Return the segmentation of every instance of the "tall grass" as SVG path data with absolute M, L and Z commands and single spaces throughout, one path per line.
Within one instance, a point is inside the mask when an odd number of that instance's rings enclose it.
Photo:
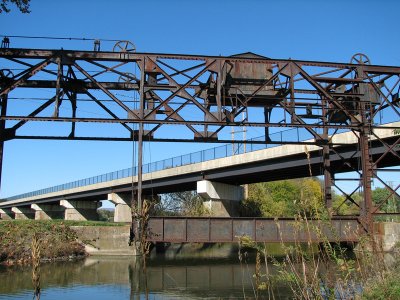
M 307 235 L 307 243 L 296 239 L 294 243 L 285 243 L 283 239 L 283 232 L 278 221 L 275 221 L 281 236 L 280 244 L 283 250 L 284 256 L 280 260 L 269 254 L 265 243 L 256 243 L 247 237 L 239 237 L 239 260 L 243 261 L 243 249 L 250 247 L 257 250 L 255 273 L 253 275 L 254 283 L 254 299 L 278 299 L 277 290 L 274 286 L 277 282 L 284 282 L 292 292 L 294 299 L 363 299 L 373 299 L 374 291 L 379 290 L 377 283 L 381 283 L 382 286 L 388 285 L 387 282 L 393 282 L 393 278 L 399 278 L 400 275 L 393 277 L 393 270 L 400 270 L 397 265 L 388 266 L 385 262 L 383 253 L 377 245 L 375 240 L 367 235 L 361 236 L 358 243 L 350 246 L 357 249 L 355 252 L 349 252 L 347 247 L 342 246 L 337 233 L 328 216 L 320 214 L 320 221 L 312 222 L 303 214 L 299 214 L 293 225 L 295 238 L 301 231 Z M 389 293 L 396 293 L 391 290 L 386 293 L 390 299 L 400 299 L 400 298 L 390 298 Z M 400 283 L 393 288 L 398 290 L 400 296 Z M 320 229 L 329 228 L 328 234 Z M 272 268 L 277 269 L 277 272 L 271 273 Z M 334 236 L 335 243 L 330 242 Z M 314 241 L 317 234 L 317 243 Z

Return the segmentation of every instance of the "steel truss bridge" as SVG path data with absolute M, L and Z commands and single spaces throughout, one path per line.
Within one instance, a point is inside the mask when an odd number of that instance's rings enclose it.
M 373 232 L 372 214 L 389 199 L 384 200 L 376 206 L 372 205 L 371 181 L 375 178 L 391 191 L 389 197 L 397 193 L 399 186 L 390 187 L 380 176 L 379 162 L 390 159 L 393 165 L 398 165 L 400 161 L 398 151 L 400 137 L 389 140 L 382 140 L 375 132 L 383 128 L 383 124 L 400 120 L 399 88 L 400 76 L 400 67 L 372 65 L 364 54 L 356 54 L 349 63 L 272 59 L 249 53 L 230 56 L 210 56 L 132 52 L 122 46 L 119 52 L 32 49 L 13 49 L 5 46 L 0 51 L 0 90 L 1 104 L 0 127 L 0 170 L 2 161 L 4 142 L 15 139 L 78 140 L 115 141 L 137 142 L 138 159 L 137 206 L 141 212 L 142 196 L 142 171 L 143 142 L 168 142 L 233 143 L 226 135 L 232 127 L 262 128 L 266 137 L 262 140 L 235 139 L 234 143 L 273 144 L 297 144 L 320 146 L 323 163 L 324 191 L 326 206 L 332 207 L 332 187 L 336 186 L 331 165 L 331 157 L 338 157 L 334 136 L 344 131 L 352 131 L 357 138 L 359 162 L 357 170 L 359 186 L 343 200 L 350 201 L 360 207 L 360 221 L 366 231 Z M 289 136 L 283 140 L 274 140 L 274 133 L 285 128 L 294 128 L 307 138 L 302 142 Z M 371 156 L 370 137 L 381 143 L 384 151 L 378 155 Z M 363 199 L 359 204 L 353 199 L 357 191 L 361 191 Z M 21 95 L 31 102 L 29 106 L 20 104 Z M 102 117 L 94 117 L 86 111 L 100 113 Z M 393 127 L 396 136 L 400 127 Z M 38 130 L 37 124 L 47 123 Z M 53 93 L 52 97 L 47 96 L 50 89 Z

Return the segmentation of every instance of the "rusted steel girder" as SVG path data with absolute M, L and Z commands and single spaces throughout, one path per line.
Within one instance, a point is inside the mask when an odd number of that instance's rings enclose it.
M 277 219 L 269 218 L 234 218 L 180 217 L 150 217 L 148 227 L 147 240 L 154 242 L 186 243 L 191 242 L 215 243 L 220 242 L 232 242 L 237 243 L 241 238 L 246 237 L 255 242 L 273 242 L 277 243 L 284 242 L 313 242 L 317 243 L 323 240 L 327 240 L 331 242 L 358 242 L 360 235 L 363 231 L 358 222 L 357 217 L 333 217 L 331 221 L 311 220 L 304 222 L 291 218 L 281 218 Z
M 53 50 L 31 49 L 0 49 L 0 96 L 12 102 L 13 107 L 18 108 L 18 96 L 22 93 L 38 94 L 49 89 L 54 89 L 54 96 L 50 98 L 46 95 L 41 97 L 44 101 L 32 101 L 36 107 L 31 113 L 21 112 L 15 108 L 10 114 L 2 106 L 1 121 L 1 143 L 13 139 L 40 139 L 140 141 L 225 142 L 233 142 L 226 137 L 230 127 L 245 126 L 250 130 L 254 128 L 263 128 L 266 134 L 262 140 L 247 141 L 235 139 L 234 143 L 295 144 L 313 145 L 321 147 L 321 161 L 325 176 L 324 185 L 327 206 L 331 205 L 331 186 L 335 186 L 334 171 L 330 166 L 330 155 L 335 153 L 334 145 L 341 145 L 347 142 L 334 139 L 336 134 L 344 130 L 352 130 L 359 141 L 359 148 L 354 151 L 361 154 L 361 166 L 355 167 L 360 177 L 360 186 L 352 193 L 345 193 L 346 199 L 361 207 L 363 225 L 368 232 L 372 228 L 371 179 L 379 165 L 380 160 L 388 155 L 393 159 L 400 160 L 394 148 L 399 146 L 400 140 L 391 145 L 384 145 L 389 149 L 376 162 L 371 161 L 368 145 L 370 137 L 383 128 L 382 116 L 391 118 L 388 122 L 400 122 L 399 95 L 400 67 L 369 65 L 369 59 L 354 59 L 352 63 L 343 63 L 272 59 L 249 53 L 230 56 L 209 56 L 149 53 Z M 22 127 L 28 131 L 30 122 L 71 122 L 71 132 L 65 136 L 38 132 L 31 134 L 19 134 Z M 109 134 L 105 131 L 93 130 L 94 136 L 79 135 L 79 123 L 89 123 L 120 124 L 120 131 Z M 297 133 L 277 136 L 272 133 L 283 128 L 294 128 Z M 354 200 L 354 194 L 363 189 L 364 200 L 361 205 Z M 85 109 L 106 116 L 96 117 L 84 113 Z M 82 95 L 86 97 L 84 110 L 80 110 Z M 68 115 L 62 110 L 67 106 L 73 112 Z M 394 125 L 393 129 L 399 129 L 400 125 Z M 168 130 L 174 134 L 166 136 Z

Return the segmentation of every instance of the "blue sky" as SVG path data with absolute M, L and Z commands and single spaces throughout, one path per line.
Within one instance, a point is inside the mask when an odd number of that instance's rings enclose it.
M 31 0 L 31 14 L 20 14 L 14 6 L 11 13 L 0 15 L 1 34 L 10 35 L 100 38 L 133 41 L 140 52 L 155 52 L 214 55 L 228 55 L 250 51 L 269 57 L 342 62 L 348 62 L 353 54 L 360 52 L 367 54 L 374 65 L 400 65 L 398 23 L 399 1 L 387 1 L 260 1 L 251 0 L 195 1 L 149 1 L 105 0 L 89 1 Z M 4 197 L 104 173 L 131 166 L 132 145 L 120 143 L 41 141 L 8 141 L 5 147 L 2 187 L 0 197 Z M 92 42 L 23 39 L 11 38 L 11 46 L 25 48 L 55 48 L 91 50 L 93 46 Z M 177 147 L 171 144 L 146 144 L 147 159 L 153 161 L 210 147 L 210 145 L 186 145 Z M 111 50 L 114 43 L 102 43 L 102 50 Z

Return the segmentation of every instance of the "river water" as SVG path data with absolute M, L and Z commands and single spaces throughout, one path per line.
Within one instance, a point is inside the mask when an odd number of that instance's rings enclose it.
M 86 299 L 172 299 L 249 299 L 254 298 L 254 279 L 255 267 L 254 263 L 240 263 L 237 257 L 233 256 L 223 258 L 153 257 L 146 260 L 146 268 L 144 272 L 141 260 L 130 257 L 89 257 L 83 260 L 51 263 L 45 263 L 40 266 L 41 299 Z M 29 266 L 0 267 L 0 299 L 33 299 L 32 270 Z M 276 299 L 290 299 L 290 290 L 282 285 L 275 294 Z

